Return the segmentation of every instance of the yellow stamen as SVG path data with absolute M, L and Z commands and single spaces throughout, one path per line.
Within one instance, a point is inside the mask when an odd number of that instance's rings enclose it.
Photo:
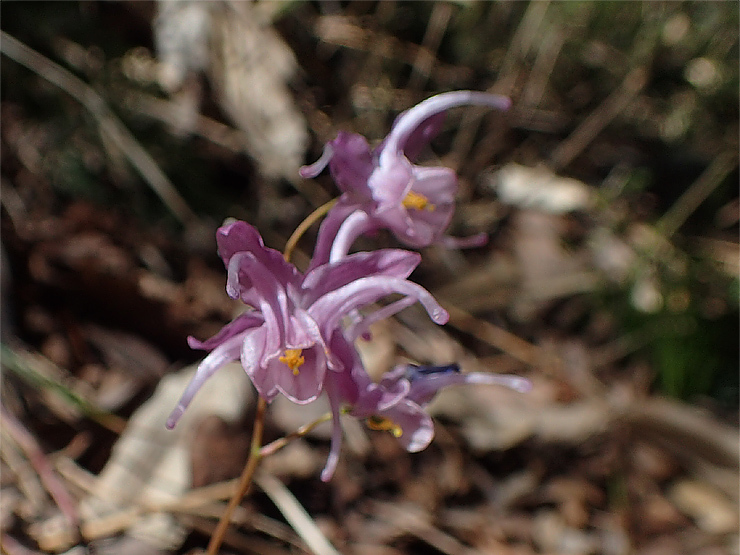
M 395 438 L 401 437 L 403 433 L 402 428 L 391 420 L 380 416 L 371 416 L 366 421 L 367 426 L 372 430 L 383 431 L 389 431 Z
M 411 191 L 410 191 L 403 200 L 402 205 L 407 208 L 419 210 L 425 209 L 429 211 L 433 211 L 435 209 L 435 205 L 429 202 L 428 198 L 421 194 Z
M 286 349 L 284 356 L 279 357 L 279 361 L 287 365 L 292 371 L 294 375 L 299 375 L 299 367 L 304 364 L 305 358 L 301 354 L 303 349 Z

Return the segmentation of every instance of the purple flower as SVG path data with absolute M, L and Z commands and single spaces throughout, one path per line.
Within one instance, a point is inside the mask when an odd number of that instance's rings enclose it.
M 410 163 L 440 130 L 445 110 L 462 105 L 483 105 L 506 111 L 511 101 L 506 97 L 474 91 L 457 91 L 440 94 L 429 98 L 400 115 L 395 122 L 389 134 L 376 149 L 371 150 L 365 138 L 356 134 L 340 132 L 336 138 L 327 144 L 320 159 L 312 165 L 301 168 L 300 175 L 305 178 L 315 177 L 328 165 L 332 176 L 342 193 L 337 204 L 329 213 L 320 228 L 313 263 L 318 264 L 338 260 L 348 252 L 354 240 L 362 234 L 380 229 L 390 229 L 402 243 L 414 247 L 424 247 L 442 239 L 453 215 L 457 180 L 454 170 L 444 167 L 423 167 Z M 457 242 L 461 246 L 481 244 L 486 240 L 484 235 Z
M 166 425 L 173 427 L 205 380 L 228 361 L 239 360 L 261 396 L 269 401 L 282 393 L 292 401 L 301 404 L 311 402 L 322 392 L 328 369 L 330 374 L 348 372 L 358 362 L 352 342 L 376 320 L 387 317 L 418 300 L 437 324 L 444 324 L 448 318 L 447 313 L 426 290 L 406 279 L 421 260 L 418 254 L 400 250 L 387 249 L 369 253 L 356 253 L 336 263 L 320 265 L 303 275 L 276 250 L 265 247 L 257 230 L 244 222 L 238 221 L 219 228 L 217 235 L 219 252 L 228 271 L 227 293 L 254 308 L 229 323 L 214 337 L 204 342 L 189 338 L 190 347 L 211 351 L 202 362 Z M 393 293 L 403 295 L 400 299 L 366 316 L 360 316 L 359 309 Z M 342 321 L 350 313 L 356 318 L 345 331 Z
M 341 442 L 341 428 L 338 421 L 342 405 L 347 405 L 349 414 L 365 420 L 370 429 L 390 431 L 409 452 L 417 452 L 426 448 L 434 437 L 433 421 L 424 409 L 440 389 L 451 385 L 470 384 L 501 385 L 519 392 L 527 392 L 532 388 L 529 380 L 517 376 L 482 373 L 461 373 L 458 365 L 432 366 L 399 365 L 383 376 L 379 383 L 373 383 L 356 360 L 348 372 L 331 375 L 326 385 L 334 417 L 334 430 L 329 458 L 321 477 L 323 481 L 329 480 L 337 464 Z

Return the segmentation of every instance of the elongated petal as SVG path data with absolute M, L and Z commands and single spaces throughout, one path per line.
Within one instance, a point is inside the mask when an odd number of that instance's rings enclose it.
M 167 428 L 172 429 L 185 411 L 195 395 L 205 382 L 209 378 L 220 368 L 227 363 L 239 359 L 244 339 L 255 332 L 246 331 L 234 336 L 223 342 L 210 353 L 199 365 L 195 375 L 187 386 L 176 407 L 170 415 L 166 423 Z
M 484 105 L 500 110 L 507 110 L 512 103 L 507 97 L 475 91 L 454 91 L 436 95 L 427 99 L 405 112 L 404 116 L 399 118 L 389 134 L 384 148 L 380 155 L 380 162 L 382 166 L 385 157 L 391 157 L 402 153 L 407 142 L 417 128 L 433 115 L 447 110 L 453 107 L 464 105 Z
M 355 240 L 362 235 L 376 229 L 378 224 L 368 213 L 363 210 L 357 210 L 346 218 L 338 230 L 330 251 L 329 262 L 336 262 L 346 256 Z
M 333 476 L 338 463 L 341 449 L 342 439 L 342 431 L 340 419 L 340 415 L 341 399 L 339 394 L 336 390 L 333 382 L 327 381 L 326 388 L 332 414 L 332 430 L 330 447 L 330 451 L 325 466 L 320 475 L 321 480 L 325 482 L 329 481 Z
M 329 292 L 340 288 L 358 279 L 368 276 L 377 275 L 401 278 L 408 277 L 421 261 L 421 257 L 418 253 L 397 249 L 383 249 L 379 251 L 354 253 L 337 262 L 322 266 L 307 273 L 301 286 L 306 292 L 306 299 L 311 302 Z
M 463 237 L 459 237 L 443 236 L 439 238 L 439 242 L 446 248 L 451 249 L 462 249 L 478 247 L 486 245 L 489 239 L 489 237 L 487 233 L 482 232 L 471 236 Z
M 325 146 L 321 156 L 317 161 L 310 165 L 302 166 L 299 170 L 299 174 L 303 179 L 315 178 L 324 170 L 333 156 L 334 150 L 330 142 L 325 145 Z
M 322 222 L 318 234 L 312 258 L 308 270 L 309 272 L 316 267 L 326 264 L 330 261 L 330 254 L 337 237 L 338 231 L 343 225 L 346 219 L 354 212 L 359 210 L 364 214 L 364 210 L 361 205 L 351 201 L 347 195 L 343 195 L 336 204 L 329 212 Z M 348 252 L 351 245 L 346 245 L 345 252 Z M 346 237 L 343 241 L 348 241 Z M 354 237 L 349 240 L 354 241 Z
M 416 299 L 412 297 L 406 297 L 389 304 L 373 312 L 366 316 L 358 316 L 347 331 L 347 336 L 352 340 L 363 337 L 369 332 L 369 328 L 376 322 L 386 319 L 396 314 L 402 310 L 416 303 Z
M 488 385 L 496 385 L 503 386 L 522 393 L 530 391 L 532 382 L 519 376 L 477 372 L 467 373 L 462 373 L 456 365 L 450 365 L 446 367 L 415 367 L 407 364 L 399 369 L 405 371 L 402 379 L 409 381 L 411 385 L 408 399 L 422 406 L 430 402 L 440 389 L 450 386 L 467 384 Z M 399 377 L 397 368 L 393 376 Z M 382 381 L 381 385 L 389 386 Z
M 191 336 L 187 338 L 188 345 L 193 349 L 206 350 L 212 350 L 233 337 L 240 334 L 248 329 L 260 326 L 264 320 L 261 314 L 257 312 L 247 312 L 238 316 L 231 322 L 223 327 L 217 334 L 205 341 L 200 341 Z
M 432 320 L 439 324 L 445 324 L 449 317 L 447 312 L 424 288 L 406 280 L 384 276 L 373 276 L 365 278 L 361 278 L 332 292 L 327 293 L 312 304 L 308 311 L 312 318 L 318 322 L 324 332 L 336 329 L 340 322 L 341 318 L 353 310 L 374 302 L 386 295 L 397 293 L 415 298 L 424 306 Z

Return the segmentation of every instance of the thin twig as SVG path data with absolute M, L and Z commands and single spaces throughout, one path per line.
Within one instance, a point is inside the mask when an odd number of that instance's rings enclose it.
M 261 448 L 260 453 L 262 457 L 265 457 L 273 454 L 287 445 L 291 441 L 302 437 L 306 435 L 316 427 L 321 424 L 326 422 L 332 419 L 332 413 L 328 412 L 314 421 L 304 425 L 293 432 L 266 445 Z
M 560 143 L 550 156 L 550 167 L 555 171 L 561 170 L 573 161 L 604 128 L 628 106 L 633 99 L 637 96 L 647 83 L 648 73 L 644 67 L 637 67 L 628 73 L 619 87 L 610 95 L 572 132 L 570 136 Z
M 528 342 L 514 334 L 489 322 L 477 318 L 465 311 L 444 301 L 440 301 L 448 312 L 450 316 L 449 325 L 473 336 L 499 349 L 520 361 L 532 366 L 542 363 L 545 359 L 545 353 L 541 348 Z
M 655 226 L 667 237 L 672 236 L 701 204 L 725 179 L 738 165 L 737 153 L 728 151 L 719 154 L 699 177 L 676 201 L 661 218 Z
M 65 91 L 88 109 L 99 125 L 100 131 L 109 137 L 124 154 L 176 218 L 184 225 L 196 223 L 198 218 L 148 152 L 143 148 L 120 120 L 115 116 L 101 96 L 92 88 L 68 71 L 32 49 L 5 32 L 0 31 L 0 51 L 7 56 Z
M 12 439 L 22 450 L 37 473 L 44 487 L 61 511 L 69 523 L 78 533 L 80 538 L 79 527 L 80 521 L 75 501 L 58 478 L 47 458 L 35 438 L 16 417 L 0 405 L 0 423 Z
M 258 402 L 254 422 L 250 453 L 249 458 L 240 478 L 238 489 L 231 498 L 217 527 L 209 542 L 207 550 L 207 555 L 216 555 L 222 542 L 231 520 L 231 517 L 235 509 L 239 504 L 251 485 L 254 474 L 261 459 L 260 450 L 264 426 L 264 420 L 267 403 L 260 395 Z
M 416 91 L 421 89 L 427 81 L 437 60 L 436 55 L 447 28 L 453 12 L 453 4 L 445 2 L 435 2 L 421 46 L 417 52 L 413 66 L 412 73 L 407 86 L 408 89 Z

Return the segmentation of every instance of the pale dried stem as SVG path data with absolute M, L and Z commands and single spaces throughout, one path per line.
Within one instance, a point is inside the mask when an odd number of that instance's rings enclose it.
M 423 38 L 421 48 L 417 51 L 413 66 L 412 73 L 408 83 L 407 88 L 415 91 L 421 89 L 428 80 L 432 72 L 436 58 L 436 54 L 446 31 L 453 11 L 453 4 L 445 2 L 436 2 L 431 15 Z
M 286 520 L 307 545 L 315 555 L 340 555 L 338 553 L 298 501 L 282 482 L 273 476 L 263 473 L 258 473 L 255 477 L 255 482 L 269 497 L 284 516 Z

